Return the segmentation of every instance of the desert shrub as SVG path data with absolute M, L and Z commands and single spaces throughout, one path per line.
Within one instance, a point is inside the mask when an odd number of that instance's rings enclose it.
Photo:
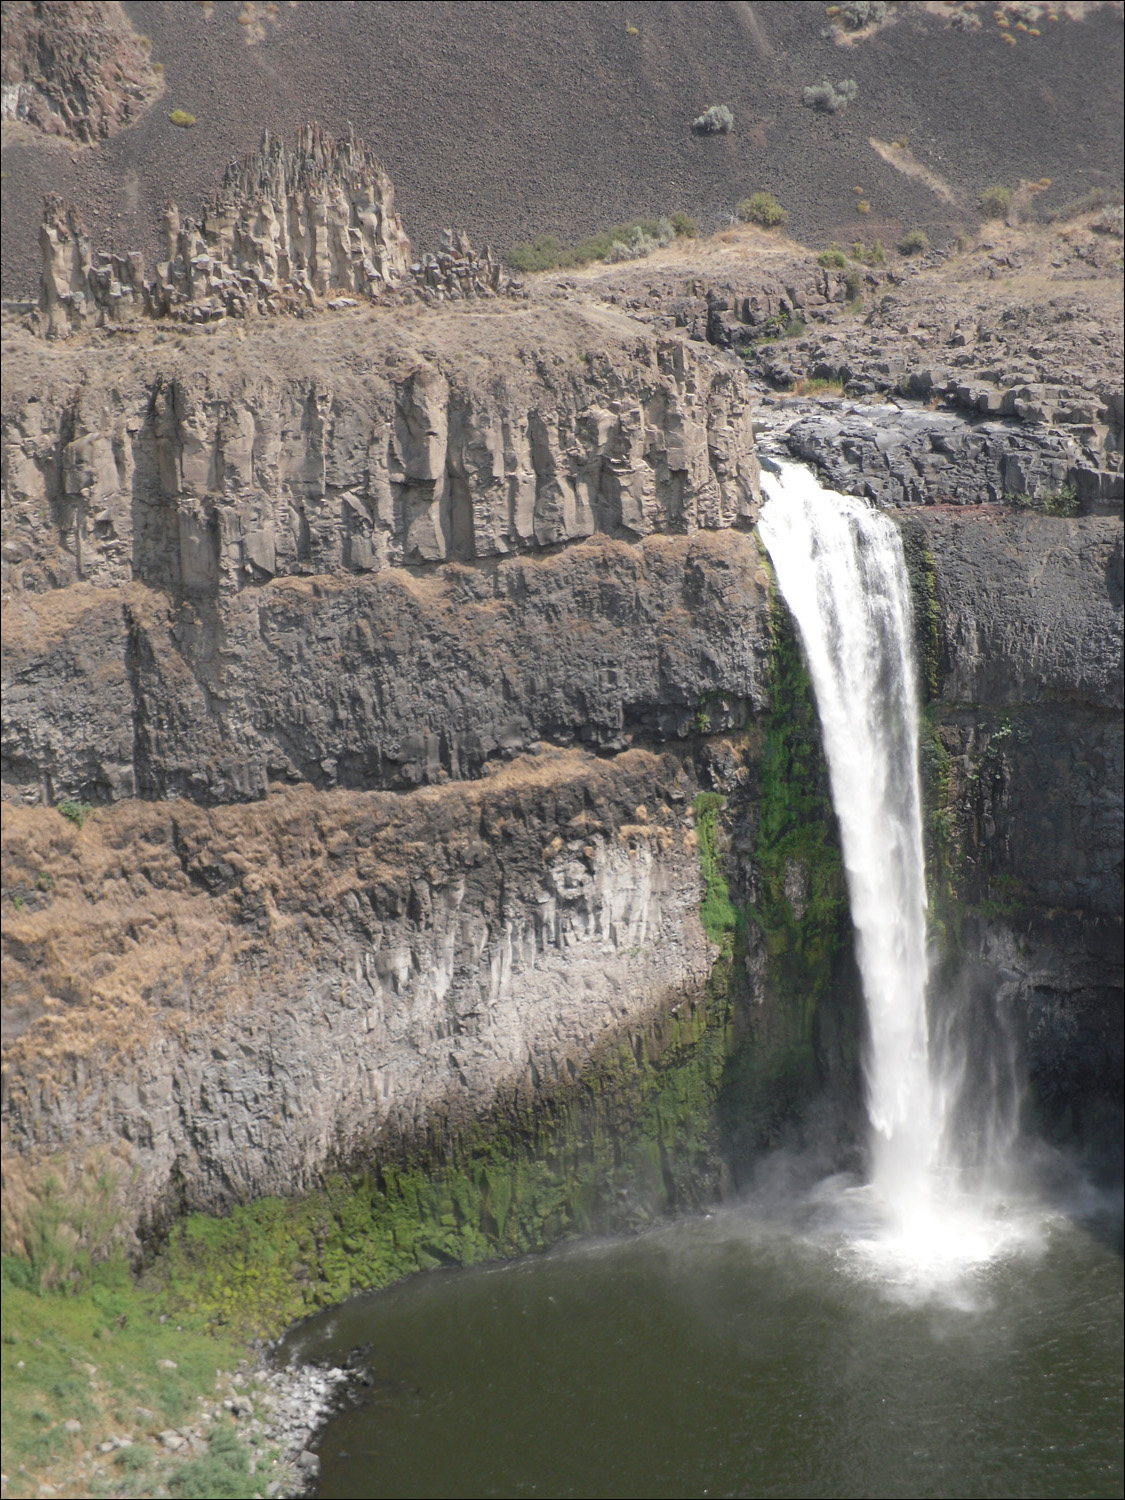
M 555 268 L 560 264 L 560 258 L 563 248 L 560 241 L 554 236 L 542 235 L 532 242 L 519 243 L 509 248 L 504 256 L 508 264 L 517 270 L 527 273 Z
M 847 265 L 847 257 L 833 241 L 827 249 L 819 253 L 817 257 L 817 264 L 823 268 L 844 269 Z
M 1076 491 L 1071 485 L 1065 485 L 1058 491 L 1045 494 L 1042 501 L 1044 511 L 1047 515 L 1068 517 L 1077 515 L 1079 508 L 1079 499 Z
M 838 22 L 847 30 L 858 30 L 868 25 L 879 23 L 885 19 L 889 8 L 885 0 L 848 0 L 834 8 Z
M 733 129 L 734 117 L 729 106 L 712 104 L 692 122 L 692 131 L 698 134 L 727 134 Z
M 838 82 L 835 86 L 826 80 L 818 85 L 807 87 L 803 90 L 802 101 L 805 106 L 822 112 L 831 113 L 843 112 L 858 95 L 858 84 L 852 79 L 846 79 Z
M 756 224 L 762 227 L 777 227 L 784 224 L 788 218 L 788 213 L 770 192 L 758 191 L 741 201 L 736 209 L 737 217 L 743 222 Z
M 93 809 L 92 804 L 85 802 L 65 801 L 57 806 L 60 815 L 75 824 L 80 830 Z
M 529 242 L 523 242 L 510 247 L 505 253 L 505 261 L 516 270 L 528 273 L 562 268 L 581 267 L 596 261 L 626 260 L 648 255 L 656 248 L 670 243 L 677 235 L 676 218 L 681 218 L 694 227 L 694 223 L 685 215 L 674 215 L 654 221 L 647 220 L 611 227 L 573 245 L 565 244 L 554 235 L 544 234 Z
M 677 210 L 671 216 L 670 221 L 675 237 L 692 238 L 696 236 L 698 232 L 696 221 L 683 210 Z
M 865 199 L 860 199 L 856 205 L 857 212 L 862 215 L 868 215 L 871 211 L 871 202 Z
M 872 245 L 868 246 L 862 241 L 853 242 L 850 252 L 852 260 L 871 266 L 882 267 L 886 265 L 887 261 L 885 249 L 880 240 L 876 239 Z
M 898 246 L 899 252 L 905 256 L 923 255 L 929 248 L 928 237 L 920 230 L 913 230 L 906 233 Z
M 848 269 L 845 279 L 846 292 L 849 304 L 862 303 L 862 294 L 864 286 L 864 277 L 862 271 L 857 266 L 853 266 Z M 853 309 L 859 311 L 858 307 Z
M 1048 216 L 1051 222 L 1068 220 L 1097 209 L 1109 206 L 1115 207 L 1121 205 L 1123 198 L 1121 190 L 1110 190 L 1100 187 L 1090 189 L 1079 197 L 1066 203 Z
M 174 109 L 168 116 L 170 122 L 174 125 L 183 128 L 191 128 L 196 122 L 195 117 L 185 110 L 179 109 Z
M 1000 184 L 995 184 L 984 191 L 981 195 L 979 201 L 979 206 L 984 216 L 989 219 L 1002 219 L 1006 217 L 1011 204 L 1011 193 L 1008 188 Z
M 795 314 L 788 318 L 782 331 L 785 338 L 798 338 L 804 335 L 806 331 L 806 324 L 804 320 Z

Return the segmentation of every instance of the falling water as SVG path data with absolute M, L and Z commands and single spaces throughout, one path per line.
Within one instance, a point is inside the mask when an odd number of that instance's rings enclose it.
M 868 1108 L 873 1132 L 873 1180 L 885 1202 L 900 1213 L 929 1188 L 938 1159 L 943 1123 L 942 1101 L 930 1074 L 926 1015 L 926 899 L 918 754 L 918 716 L 908 583 L 899 533 L 891 521 L 857 499 L 823 491 L 807 469 L 786 465 L 777 478 L 766 477 L 771 498 L 761 513 L 760 528 L 784 597 L 797 622 L 810 667 L 841 836 L 860 972 L 869 1015 Z

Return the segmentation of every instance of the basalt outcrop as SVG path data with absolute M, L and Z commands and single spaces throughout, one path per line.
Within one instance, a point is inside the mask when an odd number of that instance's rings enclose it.
M 1118 235 L 1101 231 L 1098 212 L 1053 227 L 995 228 L 965 249 L 930 256 L 925 264 L 871 265 L 869 245 L 819 258 L 747 230 L 725 236 L 732 244 L 683 268 L 627 269 L 587 279 L 582 286 L 654 329 L 682 328 L 689 338 L 737 355 L 764 402 L 763 425 L 792 427 L 791 452 L 820 468 L 830 483 L 884 503 L 943 501 L 973 504 L 1005 498 L 1029 501 L 1071 490 L 1081 509 L 1121 514 L 1125 457 L 1122 324 L 1113 272 L 1122 252 Z M 786 410 L 803 411 L 792 395 L 812 386 L 876 409 L 867 411 L 831 400 L 797 428 L 783 418 Z M 560 289 L 573 295 L 581 284 L 564 278 Z
M 3 7 L 2 119 L 23 122 L 45 136 L 89 145 L 135 123 L 163 89 L 163 81 L 150 58 L 151 44 L 132 29 L 121 5 L 114 0 L 70 0 L 64 5 L 23 0 L 14 0 Z
M 346 311 L 305 327 L 283 320 L 255 331 L 252 363 L 233 328 L 147 349 L 153 366 L 106 332 L 84 347 L 34 343 L 37 389 L 13 378 L 8 406 L 5 794 L 24 808 L 9 819 L 12 914 L 30 927 L 10 934 L 8 1140 L 30 1172 L 50 1154 L 131 1162 L 125 1225 L 310 1183 L 330 1165 L 423 1133 L 437 1116 L 463 1123 L 502 1093 L 528 1099 L 581 1071 L 601 1040 L 701 993 L 715 952 L 699 925 L 700 875 L 692 812 L 701 726 L 743 728 L 765 703 L 770 646 L 770 589 L 755 540 L 757 469 L 744 376 L 676 339 L 651 339 L 611 312 L 588 317 L 505 304 L 489 314 Z M 142 843 L 153 850 L 137 908 L 117 885 Z M 79 926 L 59 967 L 42 967 L 60 921 Z M 103 805 L 80 830 L 51 805 Z
M 392 182 L 378 157 L 352 134 L 337 140 L 313 125 L 305 126 L 292 149 L 266 132 L 256 154 L 228 166 L 221 186 L 196 221 L 169 201 L 162 216 L 166 256 L 148 279 L 141 253 L 95 252 L 77 207 L 57 195 L 47 195 L 39 238 L 42 263 L 39 309 L 29 325 L 53 340 L 92 328 L 124 328 L 143 317 L 193 324 L 353 307 L 359 302 L 421 301 L 429 305 L 518 293 L 523 289 L 489 248 L 477 255 L 465 233 L 446 229 L 439 251 L 412 261 L 409 241 L 395 208 Z
M 579 751 L 545 752 L 486 779 L 411 794 L 278 792 L 260 802 L 208 812 L 185 802 L 130 802 L 98 815 L 80 831 L 47 808 L 9 813 L 7 879 L 24 891 L 18 912 L 7 914 L 9 1034 L 5 1132 L 12 1157 L 5 1171 L 17 1197 L 43 1154 L 102 1163 L 120 1182 L 126 1224 L 309 1186 L 329 1167 L 422 1135 L 437 1116 L 463 1129 L 505 1091 L 529 1104 L 541 1088 L 578 1075 L 598 1039 L 699 993 L 714 953 L 698 921 L 698 855 L 681 761 L 632 750 L 606 763 Z

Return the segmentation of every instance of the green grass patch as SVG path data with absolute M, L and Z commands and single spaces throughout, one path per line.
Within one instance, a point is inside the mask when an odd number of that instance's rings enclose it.
M 793 393 L 800 396 L 818 395 L 822 394 L 840 396 L 844 394 L 845 387 L 842 381 L 822 378 L 801 378 L 793 385 Z
M 166 1482 L 168 1492 L 181 1500 L 192 1500 L 196 1497 L 208 1497 L 212 1500 L 248 1500 L 262 1490 L 262 1481 L 253 1476 L 249 1451 L 238 1437 L 231 1423 L 223 1423 L 214 1429 L 210 1438 L 210 1452 L 205 1456 L 193 1459 L 169 1471 Z
M 617 225 L 575 243 L 568 243 L 551 234 L 540 235 L 534 240 L 513 245 L 505 253 L 504 259 L 514 269 L 526 273 L 582 267 L 594 262 L 645 256 L 660 245 L 669 244 L 674 238 L 693 237 L 697 232 L 695 222 L 685 212 L 677 211 L 665 220 L 637 220 Z
M 197 1415 L 201 1397 L 213 1390 L 217 1368 L 233 1368 L 246 1351 L 242 1339 L 208 1329 L 184 1307 L 179 1318 L 162 1322 L 160 1293 L 136 1281 L 121 1256 L 86 1271 L 74 1281 L 44 1292 L 33 1289 L 34 1271 L 21 1257 L 3 1256 L 1 1293 L 4 1336 L 0 1348 L 2 1383 L 3 1466 L 10 1479 L 9 1494 L 33 1493 L 49 1471 L 60 1472 L 103 1439 L 137 1427 L 139 1405 L 156 1413 L 146 1430 L 180 1425 Z M 68 1419 L 82 1423 L 82 1433 L 70 1435 L 63 1426 Z M 150 1450 L 138 1447 L 136 1456 L 119 1460 L 126 1468 Z M 159 1360 L 171 1361 L 176 1368 L 158 1368 Z
M 93 805 L 87 802 L 65 801 L 58 805 L 58 810 L 61 816 L 73 823 L 80 829 L 93 810 Z

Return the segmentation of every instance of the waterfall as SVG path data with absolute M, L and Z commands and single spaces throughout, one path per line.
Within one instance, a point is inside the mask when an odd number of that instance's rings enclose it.
M 758 524 L 782 593 L 796 621 L 810 669 L 837 816 L 870 1036 L 866 1065 L 867 1103 L 872 1133 L 872 1183 L 889 1211 L 901 1222 L 913 1218 L 930 1197 L 937 1172 L 945 1112 L 943 1094 L 931 1075 L 927 1026 L 926 896 L 918 751 L 918 708 L 909 589 L 900 536 L 893 522 L 858 499 L 823 490 L 809 470 L 789 463 L 763 478 L 769 497 Z

